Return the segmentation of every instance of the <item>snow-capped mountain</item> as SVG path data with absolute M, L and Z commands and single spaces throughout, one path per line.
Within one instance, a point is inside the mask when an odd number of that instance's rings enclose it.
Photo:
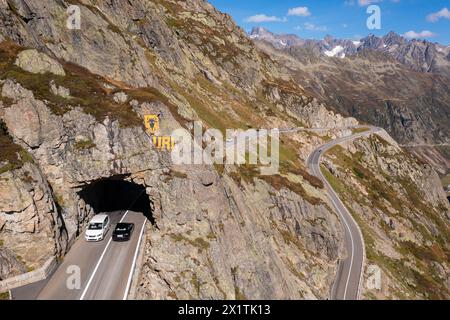
M 250 34 L 250 38 L 256 40 L 261 40 L 269 42 L 277 48 L 283 48 L 287 47 L 300 45 L 304 45 L 308 40 L 304 40 L 295 35 L 277 35 L 273 33 L 262 27 L 256 27 L 252 29 Z
M 450 46 L 444 46 L 440 44 L 427 41 L 414 39 L 410 40 L 394 32 L 390 32 L 386 35 L 382 37 L 371 35 L 357 41 L 342 39 L 336 39 L 331 36 L 327 36 L 321 40 L 306 40 L 301 38 L 296 35 L 278 35 L 273 33 L 262 27 L 257 27 L 252 30 L 250 34 L 250 39 L 268 42 L 278 49 L 288 49 L 296 47 L 302 47 L 314 49 L 313 51 L 325 57 L 334 58 L 345 58 L 367 50 L 374 50 L 391 56 L 401 63 L 416 71 L 437 73 L 450 77 Z

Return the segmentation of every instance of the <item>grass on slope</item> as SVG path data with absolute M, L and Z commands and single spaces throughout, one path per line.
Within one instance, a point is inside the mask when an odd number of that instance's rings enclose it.
M 4 122 L 0 120 L 0 144 L 1 148 L 0 157 L 0 174 L 12 170 L 17 169 L 22 167 L 24 163 L 29 162 L 34 162 L 30 154 L 20 146 L 14 143 L 12 138 L 8 134 L 7 128 Z
M 8 300 L 10 299 L 10 295 L 9 292 L 0 292 L 0 300 Z
M 34 74 L 23 70 L 14 64 L 17 54 L 25 48 L 23 48 L 9 41 L 5 41 L 0 44 L 0 79 L 13 79 L 27 89 L 32 91 L 36 99 L 45 100 L 53 113 L 61 115 L 67 112 L 73 107 L 80 106 L 85 113 L 93 115 L 97 121 L 103 121 L 107 116 L 114 120 L 118 120 L 122 127 L 135 126 L 142 126 L 142 119 L 134 112 L 128 104 L 119 104 L 114 101 L 110 90 L 103 86 L 108 81 L 100 76 L 92 74 L 88 70 L 76 65 L 69 63 L 60 61 L 66 71 L 66 76 L 59 76 L 48 73 L 44 74 Z M 70 89 L 71 98 L 64 98 L 53 94 L 50 89 L 50 81 L 54 81 L 56 85 Z
M 388 181 L 382 182 L 375 178 L 375 173 L 363 166 L 364 160 L 358 152 L 351 157 L 339 146 L 330 151 L 336 164 L 346 172 L 352 174 L 354 179 L 364 186 L 365 190 L 369 193 L 367 197 L 359 193 L 354 192 L 354 187 L 348 183 L 349 179 L 343 180 L 331 174 L 325 167 L 321 167 L 322 172 L 331 185 L 344 201 L 361 229 L 365 240 L 367 257 L 370 263 L 375 263 L 391 275 L 397 281 L 396 288 L 401 287 L 402 291 L 391 288 L 393 294 L 398 298 L 406 298 L 405 292 L 415 293 L 416 292 L 423 293 L 430 299 L 442 299 L 447 296 L 442 281 L 437 275 L 433 266 L 433 262 L 443 262 L 448 261 L 450 254 L 448 247 L 448 228 L 438 216 L 437 211 L 424 202 L 423 198 L 411 181 L 398 177 L 385 177 Z M 396 210 L 395 216 L 401 215 L 411 223 L 416 231 L 420 233 L 433 244 L 430 248 L 406 241 L 399 241 L 392 237 L 391 230 L 384 228 L 385 236 L 389 237 L 396 249 L 404 258 L 397 260 L 388 257 L 376 249 L 375 242 L 377 237 L 373 230 L 367 223 L 367 219 L 374 219 L 366 215 L 362 217 L 355 213 L 350 205 L 353 201 L 378 210 L 388 215 L 392 215 L 386 206 L 390 206 Z M 439 235 L 431 236 L 430 231 L 423 226 L 414 216 L 413 212 L 418 212 L 436 225 L 439 231 Z M 410 267 L 405 263 L 412 258 L 419 271 Z M 407 197 L 402 196 L 392 186 L 399 186 L 399 191 Z M 408 156 L 406 161 L 413 160 Z

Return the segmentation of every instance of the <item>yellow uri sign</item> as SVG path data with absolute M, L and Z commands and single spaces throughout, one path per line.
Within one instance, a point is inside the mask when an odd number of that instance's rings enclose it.
M 173 150 L 175 146 L 175 140 L 173 137 L 169 136 L 153 136 L 153 144 L 154 144 L 156 148 L 160 149 L 169 150 Z
M 152 135 L 152 141 L 155 147 L 159 149 L 169 150 L 173 150 L 175 145 L 175 139 L 170 136 L 157 136 L 156 134 L 160 127 L 160 118 L 158 115 L 150 114 L 148 115 L 144 115 L 144 120 L 145 126 L 150 135 Z
M 144 118 L 145 127 L 150 134 L 153 135 L 159 130 L 159 119 L 158 115 L 145 115 Z

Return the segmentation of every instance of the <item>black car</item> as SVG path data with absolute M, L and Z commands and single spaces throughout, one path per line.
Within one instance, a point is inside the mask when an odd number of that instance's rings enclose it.
M 129 241 L 134 230 L 134 224 L 132 223 L 118 223 L 114 229 L 112 237 L 113 241 Z

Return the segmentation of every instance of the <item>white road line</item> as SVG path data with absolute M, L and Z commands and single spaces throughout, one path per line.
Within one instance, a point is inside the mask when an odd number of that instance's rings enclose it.
M 351 216 L 347 209 L 338 196 L 327 180 L 323 175 L 320 169 L 321 159 L 322 155 L 332 147 L 341 143 L 346 142 L 350 140 L 354 140 L 358 138 L 378 132 L 380 130 L 371 130 L 346 137 L 332 143 L 327 148 L 327 145 L 322 146 L 318 149 L 322 148 L 323 152 L 319 153 L 317 164 L 318 168 L 317 170 L 314 170 L 315 165 L 313 160 L 314 156 L 312 155 L 311 159 L 311 163 L 313 167 L 313 172 L 318 170 L 318 174 L 328 186 L 330 190 L 334 193 L 335 197 L 330 197 L 331 200 L 336 209 L 343 220 L 346 227 L 350 235 L 352 251 L 351 249 L 351 257 L 349 270 L 344 291 L 344 300 L 346 300 L 350 277 L 353 266 L 354 256 L 354 239 L 349 225 L 346 217 L 342 213 L 337 204 L 334 198 L 336 198 L 341 205 L 347 212 L 346 214 L 350 217 L 358 228 L 357 224 Z M 358 281 L 358 291 L 357 296 L 359 293 L 359 287 L 361 284 L 362 268 L 360 274 L 360 278 Z M 332 288 L 332 294 L 336 283 L 335 281 Z M 364 242 L 363 244 L 363 250 L 364 248 Z M 364 240 L 361 238 L 362 242 Z M 338 266 L 339 269 L 339 263 Z
M 344 300 L 346 299 L 349 281 L 350 281 L 351 269 L 352 271 L 354 256 L 354 241 L 351 230 L 348 224 L 347 219 L 344 214 L 343 215 L 341 211 L 333 196 L 330 196 L 330 198 L 337 211 L 341 217 L 344 221 L 344 223 L 350 235 L 351 243 L 352 251 L 351 249 L 351 254 L 350 267 L 349 269 L 344 292 Z M 337 198 L 339 199 L 335 193 L 333 189 L 329 183 L 325 178 L 322 173 L 320 169 L 321 158 L 322 152 L 319 156 L 318 161 L 318 172 L 328 186 L 330 190 L 334 193 Z M 313 165 L 314 167 L 314 162 Z
M 134 256 L 132 265 L 130 271 L 126 288 L 124 293 L 123 300 L 127 300 L 127 299 L 131 285 L 131 283 L 138 255 L 145 227 L 147 219 L 145 217 L 145 219 L 142 226 L 139 239 L 137 244 Z
M 350 235 L 351 241 L 351 246 L 352 248 L 351 253 L 351 257 L 349 270 L 348 274 L 345 288 L 344 293 L 344 300 L 346 300 L 347 292 L 350 279 L 350 276 L 352 272 L 353 263 L 354 259 L 354 241 L 352 233 L 347 221 L 347 218 L 342 213 L 338 206 L 337 206 L 333 197 L 331 197 L 332 200 L 337 210 L 343 219 L 347 229 Z
M 80 300 L 84 300 L 84 298 L 88 290 L 97 271 L 112 241 L 112 237 L 111 237 L 108 242 L 99 259 L 96 265 L 82 294 L 80 298 Z M 119 223 L 121 223 L 127 215 L 129 211 L 128 209 L 122 217 Z

